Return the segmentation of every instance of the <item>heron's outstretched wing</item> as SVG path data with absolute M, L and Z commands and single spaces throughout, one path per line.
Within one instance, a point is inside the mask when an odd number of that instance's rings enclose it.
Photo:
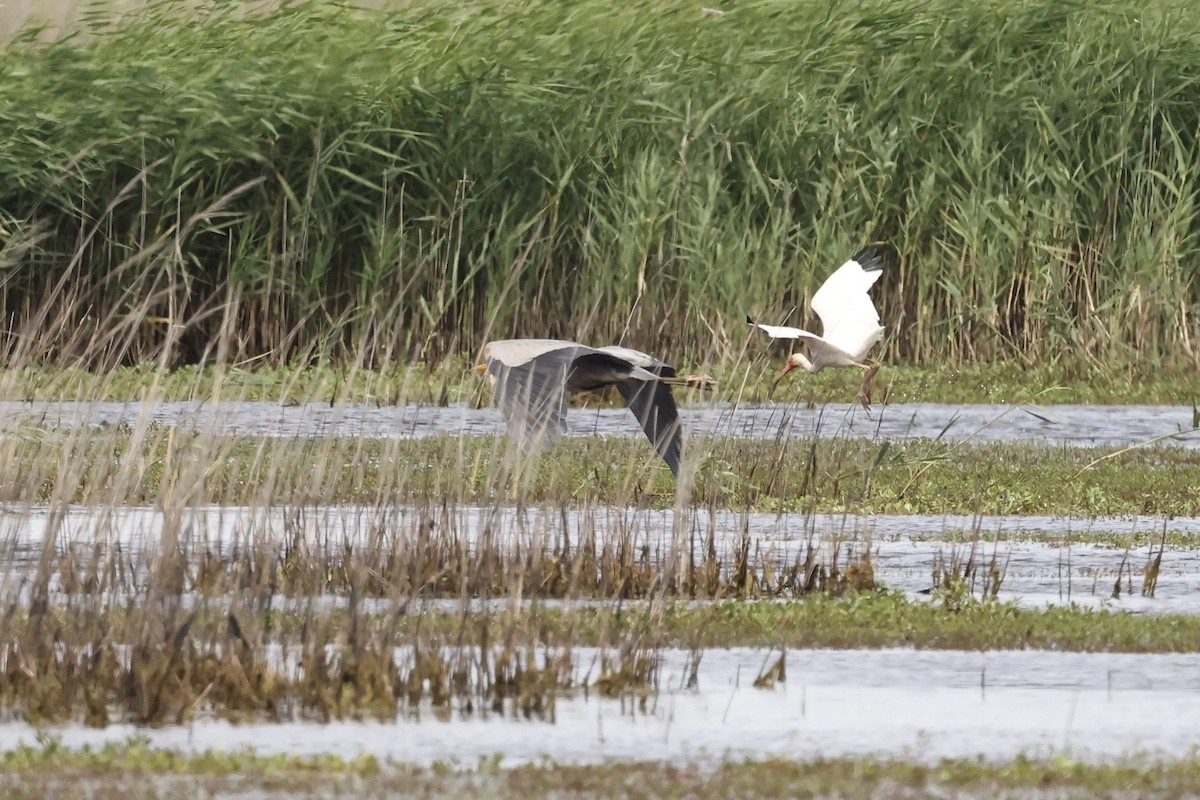
M 495 360 L 509 367 L 515 367 L 527 364 L 534 359 L 556 351 L 570 350 L 575 353 L 579 349 L 591 350 L 572 341 L 549 339 L 511 339 L 491 341 L 485 347 L 488 361 Z
M 527 451 L 535 451 L 555 443 L 565 430 L 567 409 L 566 398 L 566 377 L 575 353 L 573 347 L 568 346 L 560 349 L 547 351 L 517 366 L 509 366 L 497 358 L 489 358 L 487 364 L 488 372 L 495 378 L 494 391 L 495 400 L 507 422 L 508 433 Z
M 801 339 L 818 340 L 822 338 L 816 334 L 794 327 L 768 325 L 754 321 L 749 315 L 746 319 L 748 323 L 762 330 L 773 338 L 782 339 Z
M 823 323 L 822 338 L 846 352 L 857 353 L 875 342 L 882 332 L 878 312 L 867 291 L 882 275 L 883 257 L 879 248 L 867 246 L 842 265 L 829 277 L 812 298 L 811 307 Z
M 616 345 L 608 345 L 596 348 L 597 351 L 611 355 L 624 360 L 633 365 L 647 370 L 657 375 L 668 377 L 674 377 L 676 373 L 672 367 L 660 359 L 649 354 L 629 348 Z
M 676 477 L 679 472 L 683 435 L 676 405 L 670 385 L 657 381 L 645 381 L 630 379 L 616 384 L 618 390 L 641 425 L 648 439 L 666 462 Z M 666 365 L 662 365 L 674 376 L 674 370 Z
M 616 384 L 618 390 L 643 429 L 649 440 L 671 469 L 674 475 L 678 476 L 681 455 L 683 435 L 671 386 L 665 382 L 630 379 Z M 597 348 L 602 352 L 616 356 L 661 378 L 674 379 L 677 375 L 675 368 L 658 358 L 640 351 L 614 345 Z

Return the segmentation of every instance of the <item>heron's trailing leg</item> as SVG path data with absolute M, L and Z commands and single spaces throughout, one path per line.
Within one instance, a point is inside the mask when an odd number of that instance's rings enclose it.
M 700 375 L 688 375 L 684 377 L 684 385 L 690 388 L 702 390 L 715 390 L 718 385 L 717 381 L 709 376 L 704 374 Z
M 688 375 L 684 376 L 657 376 L 658 382 L 668 385 L 684 387 L 701 390 L 715 390 L 718 385 L 716 380 L 707 375 Z
M 870 364 L 860 364 L 855 365 L 864 370 L 864 377 L 857 398 L 865 410 L 869 412 L 871 407 L 871 393 L 875 376 L 880 366 L 878 363 Z

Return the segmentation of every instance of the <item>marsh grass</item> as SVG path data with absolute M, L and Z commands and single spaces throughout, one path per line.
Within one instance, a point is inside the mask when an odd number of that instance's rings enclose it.
M 4 474 L 12 502 L 4 511 L 9 528 L 0 621 L 0 708 L 35 725 L 78 719 L 95 726 L 118 720 L 146 724 L 181 723 L 200 715 L 276 719 L 382 718 L 408 713 L 488 713 L 553 719 L 556 695 L 580 681 L 571 650 L 576 639 L 569 617 L 555 619 L 566 628 L 552 636 L 522 607 L 530 598 L 601 601 L 650 600 L 635 626 L 603 635 L 598 668 L 584 680 L 602 694 L 643 706 L 655 696 L 661 604 L 674 598 L 749 598 L 849 592 L 874 585 L 865 555 L 844 574 L 812 545 L 782 567 L 743 534 L 731 548 L 717 547 L 718 531 L 709 528 L 706 548 L 695 547 L 696 533 L 644 530 L 631 510 L 637 466 L 625 466 L 626 506 L 606 511 L 592 498 L 579 503 L 570 525 L 566 506 L 527 527 L 525 514 L 508 519 L 499 505 L 481 508 L 482 524 L 473 527 L 457 509 L 463 493 L 457 477 L 438 464 L 435 485 L 416 489 L 428 501 L 413 509 L 396 504 L 413 480 L 408 462 L 365 451 L 363 440 L 292 440 L 273 452 L 268 438 L 234 442 L 157 427 L 147 417 L 120 431 L 86 428 L 43 430 L 6 440 L 5 446 L 61 447 L 60 453 L 32 452 Z M 424 604 L 440 597 L 461 606 L 464 617 L 473 599 L 492 600 L 502 608 L 455 628 L 422 625 Z M 203 520 L 208 488 L 218 487 L 227 501 L 243 486 L 249 503 L 223 532 L 220 506 L 214 531 Z M 490 440 L 476 456 L 484 491 L 504 495 L 505 450 Z M 129 492 L 145 492 L 158 522 L 142 540 L 129 526 Z M 341 517 L 329 506 L 347 483 L 372 499 Z M 90 508 L 87 527 L 77 539 L 68 524 L 76 500 Z M 606 512 L 619 520 L 615 536 L 599 536 L 595 517 Z M 281 631 L 276 606 L 288 606 L 299 623 Z M 464 442 L 443 440 L 459 466 Z M 308 498 L 296 506 L 278 504 L 296 491 Z M 30 540 L 17 531 L 31 520 L 35 531 Z M 234 462 L 231 481 L 214 478 Z
M 553 719 L 557 695 L 583 686 L 641 709 L 655 698 L 657 648 L 674 640 L 693 650 L 715 642 L 749 641 L 777 646 L 913 644 L 942 647 L 1033 646 L 1097 649 L 1187 649 L 1199 641 L 1187 619 L 1131 620 L 1076 611 L 1044 615 L 970 595 L 925 610 L 876 591 L 869 541 L 797 530 L 795 554 L 784 561 L 751 537 L 743 510 L 734 529 L 716 526 L 717 510 L 922 507 L 981 511 L 996 494 L 1008 512 L 1074 501 L 1053 477 L 1070 474 L 1092 510 L 1135 508 L 1143 513 L 1187 513 L 1196 496 L 1178 490 L 1199 480 L 1193 452 L 1180 448 L 1142 448 L 1078 470 L 1092 454 L 1065 448 L 787 439 L 765 442 L 694 436 L 684 481 L 676 483 L 641 439 L 571 439 L 533 461 L 520 458 L 503 437 L 441 436 L 424 440 L 220 435 L 204 425 L 161 427 L 154 418 L 154 380 L 131 423 L 106 428 L 35 421 L 0 438 L 6 555 L 0 623 L 0 703 L 9 715 L 31 721 L 176 723 L 203 715 L 275 719 L 395 718 L 399 714 L 498 714 Z M 120 538 L 132 505 L 150 506 L 162 522 L 141 542 Z M 237 505 L 228 538 L 209 535 L 201 517 Z M 238 399 L 246 383 L 213 380 L 206 403 Z M 675 523 L 649 531 L 639 515 L 672 506 Z M 594 669 L 578 663 L 573 651 L 585 641 L 602 649 Z M 88 509 L 88 529 L 71 533 L 76 503 Z M 503 518 L 510 503 L 519 511 L 540 503 L 537 515 Z M 342 522 L 334 503 L 358 503 Z M 96 375 L 95 396 L 115 377 Z M 974 578 L 976 569 L 954 566 L 959 578 Z M 801 597 L 812 603 L 753 602 Z M 600 515 L 614 536 L 599 537 Z
M 526 502 L 575 508 L 692 506 L 749 510 L 953 514 L 1059 514 L 1073 516 L 1149 515 L 1194 516 L 1200 514 L 1200 464 L 1193 449 L 1160 445 L 1113 455 L 1113 449 L 1030 443 L 980 443 L 922 440 L 873 442 L 849 438 L 754 440 L 692 434 L 687 443 L 692 472 L 677 483 L 643 440 L 635 437 L 567 438 L 535 460 L 517 459 L 505 437 L 439 435 L 421 439 L 228 435 L 158 425 L 149 416 L 131 426 L 57 428 L 53 422 L 11 429 L 0 443 L 0 454 L 12 468 L 0 477 L 0 501 L 21 504 L 71 503 L 103 507 L 155 503 L 180 510 L 195 505 L 304 506 L 354 502 L 380 511 L 399 505 L 495 506 Z
M 569 793 L 583 798 L 627 797 L 634 786 L 650 797 L 684 793 L 693 798 L 831 796 L 860 800 L 891 794 L 973 797 L 1041 797 L 1049 793 L 1064 800 L 1137 796 L 1159 800 L 1190 797 L 1199 779 L 1195 759 L 1167 760 L 1134 755 L 1098 765 L 1059 756 L 1045 759 L 1022 756 L 1006 761 L 963 759 L 924 764 L 875 758 L 728 760 L 712 765 L 612 762 L 601 765 L 535 764 L 507 767 L 485 762 L 468 769 L 459 764 L 438 763 L 427 767 L 383 762 L 371 756 L 346 759 L 329 756 L 304 757 L 217 751 L 193 753 L 153 747 L 137 738 L 92 749 L 74 749 L 50 737 L 0 754 L 6 772 L 0 783 L 15 799 L 70 796 L 82 790 L 97 798 L 130 796 L 165 798 L 200 789 L 212 795 L 251 791 L 264 799 L 309 794 L 342 797 L 349 782 L 355 793 L 416 793 L 428 798 L 455 798 L 467 795 L 519 799 Z
M 945 568 L 935 603 L 923 606 L 876 590 L 869 543 L 847 538 L 798 547 L 789 561 L 759 549 L 745 532 L 718 547 L 716 529 L 696 529 L 679 542 L 671 532 L 617 526 L 614 536 L 601 538 L 583 513 L 573 525 L 552 512 L 509 520 L 493 515 L 483 528 L 455 527 L 455 516 L 421 508 L 398 514 L 363 508 L 340 521 L 325 508 L 234 515 L 231 538 L 213 536 L 203 519 L 167 509 L 148 538 L 122 536 L 121 509 L 96 510 L 88 538 L 70 541 L 63 506 L 38 511 L 46 525 L 42 541 L 13 538 L 2 580 L 4 604 L 0 620 L 0 710 L 38 725 L 77 719 L 92 725 L 181 723 L 199 716 L 279 720 L 482 714 L 552 719 L 559 694 L 582 688 L 645 710 L 659 691 L 658 648 L 671 643 L 691 648 L 746 643 L 783 647 L 912 645 L 924 647 L 1041 647 L 1096 650 L 1193 650 L 1200 639 L 1194 617 L 1135 617 L 1069 608 L 1029 611 L 995 600 L 1002 575 L 990 574 L 976 592 L 975 551 Z M 595 663 L 582 664 L 575 651 L 584 645 L 601 648 Z M 764 601 L 804 596 L 800 604 Z M 782 664 L 763 681 L 782 679 Z
M 977 561 L 977 557 L 982 555 L 977 548 L 980 540 L 975 540 L 965 555 L 959 549 L 951 549 L 948 557 L 942 549 L 936 554 L 933 565 L 931 593 L 939 597 L 942 601 L 953 605 L 975 596 L 993 599 L 998 597 L 1004 580 L 1007 563 L 1007 554 L 1003 562 L 999 558 L 998 547 L 994 547 L 991 555 Z
M 574 660 L 570 619 L 558 635 L 543 630 L 537 611 L 522 610 L 524 596 L 545 596 L 555 590 L 539 584 L 540 560 L 526 561 L 521 554 L 483 549 L 476 560 L 456 551 L 448 565 L 426 539 L 414 540 L 410 549 L 357 550 L 349 544 L 326 556 L 294 541 L 279 548 L 264 543 L 221 559 L 208 550 L 189 561 L 190 538 L 166 537 L 142 549 L 92 543 L 77 562 L 73 548 L 54 558 L 43 551 L 24 575 L 10 565 L 4 578 L 5 610 L 0 619 L 0 710 L 36 725 L 75 720 L 100 727 L 114 720 L 144 724 L 180 724 L 199 715 L 237 719 L 316 720 L 486 714 L 553 720 L 556 696 L 584 681 Z M 650 697 L 655 689 L 656 616 L 646 611 L 640 628 L 601 636 L 600 671 L 593 684 L 606 695 Z M 458 599 L 460 626 L 423 625 L 425 602 L 440 595 Z M 465 622 L 472 597 L 496 597 L 498 608 Z M 467 563 L 469 572 L 446 585 L 455 563 Z M 343 603 L 323 602 L 330 595 L 341 595 Z
M 199 715 L 276 720 L 366 718 L 393 719 L 402 714 L 498 714 L 553 720 L 556 695 L 580 685 L 645 709 L 659 688 L 658 649 L 663 637 L 662 601 L 686 593 L 713 591 L 737 597 L 871 589 L 869 574 L 854 586 L 809 556 L 774 587 L 741 562 L 725 567 L 714 555 L 701 566 L 708 580 L 696 582 L 690 569 L 672 584 L 659 563 L 616 557 L 608 567 L 584 546 L 573 564 L 543 553 L 477 548 L 469 559 L 461 541 L 450 555 L 420 536 L 404 547 L 359 551 L 348 545 L 325 556 L 297 543 L 283 549 L 264 546 L 220 560 L 207 550 L 196 563 L 186 559 L 187 540 L 177 540 L 178 550 L 158 548 L 140 552 L 95 544 L 78 561 L 72 549 L 54 559 L 42 554 L 33 574 L 10 572 L 4 581 L 7 608 L 0 620 L 0 710 L 36 725 L 78 720 L 97 727 L 119 720 L 141 724 L 182 723 Z M 553 614 L 553 632 L 537 607 L 525 610 L 524 597 L 580 597 L 609 601 L 648 596 L 652 603 L 602 626 L 598 670 L 581 678 L 571 650 L 579 639 L 570 611 Z M 440 596 L 460 598 L 461 610 L 426 624 L 425 601 Z M 469 614 L 471 598 L 494 597 L 502 610 Z M 348 601 L 332 612 L 320 599 L 339 594 Z M 378 597 L 369 615 L 362 602 Z
M 1008 549 L 1001 560 L 1000 544 L 1018 540 L 1048 543 L 1059 547 L 1059 596 L 1067 602 L 1072 600 L 1071 550 L 1074 545 L 1085 543 L 1094 546 L 1105 546 L 1123 550 L 1115 575 L 1111 598 L 1117 601 L 1122 595 L 1122 580 L 1126 581 L 1125 594 L 1133 594 L 1133 567 L 1129 559 L 1135 546 L 1148 546 L 1147 558 L 1142 570 L 1141 596 L 1154 598 L 1168 542 L 1168 521 L 1163 519 L 1161 531 L 1138 532 L 1136 526 L 1128 533 L 1097 536 L 1074 533 L 1035 536 L 1006 534 L 988 537 L 981 531 L 978 521 L 970 530 L 954 531 L 937 538 L 945 547 L 937 550 L 933 563 L 931 594 L 946 606 L 955 607 L 980 599 L 998 599 L 1012 552 Z M 1170 537 L 1173 548 L 1194 548 L 1194 537 L 1186 533 Z M 1089 594 L 1096 595 L 1100 576 L 1096 573 Z
M 202 717 L 247 720 L 395 719 L 400 716 L 448 719 L 479 714 L 553 721 L 557 697 L 592 690 L 643 712 L 656 701 L 661 684 L 659 647 L 686 646 L 698 659 L 704 647 L 748 644 L 781 649 L 777 659 L 765 661 L 760 683 L 764 687 L 786 679 L 786 650 L 801 647 L 911 647 L 941 649 L 1029 648 L 1099 652 L 1197 652 L 1200 626 L 1195 615 L 1140 616 L 1067 607 L 1022 610 L 1017 604 L 960 598 L 955 602 L 914 603 L 894 594 L 864 591 L 839 600 L 824 596 L 793 602 L 650 603 L 561 606 L 511 604 L 499 610 L 474 607 L 414 608 L 401 601 L 370 612 L 352 603 L 342 609 L 323 609 L 310 601 L 288 611 L 235 598 L 186 606 L 168 598 L 91 600 L 54 598 L 46 610 L 23 611 L 9 605 L 0 621 L 0 713 L 41 725 L 74 720 L 99 727 L 117 721 L 170 725 Z M 583 660 L 582 648 L 600 648 L 595 655 Z
M 17 625 L 11 615 L 4 621 L 0 705 L 6 713 L 38 726 L 71 721 L 99 727 L 117 721 L 144 724 L 181 724 L 198 716 L 267 721 L 353 719 L 395 720 L 398 716 L 509 715 L 553 721 L 555 695 L 574 687 L 578 680 L 569 645 L 559 650 L 496 619 L 495 645 L 486 638 L 467 644 L 451 634 L 410 632 L 402 641 L 378 619 L 370 626 L 351 609 L 344 614 L 306 614 L 300 630 L 284 636 L 270 629 L 270 616 L 202 607 L 173 614 L 152 606 L 120 616 L 104 609 L 65 609 L 56 614 L 34 614 Z M 624 670 L 613 684 L 629 692 L 654 675 Z
M 186 365 L 164 371 L 156 364 L 119 367 L 103 375 L 76 367 L 0 369 L 0 399 L 26 401 L 138 401 L 152 397 L 165 401 L 185 401 L 212 397 L 217 383 L 225 394 L 249 401 L 273 401 L 289 406 L 315 402 L 374 406 L 467 404 L 473 407 L 488 403 L 483 381 L 471 368 L 471 359 L 449 357 L 437 364 L 400 362 L 380 369 L 351 369 L 328 362 L 277 367 L 256 363 L 222 369 Z M 1065 359 L 1031 368 L 1015 360 L 975 364 L 887 365 L 877 376 L 878 403 L 1133 404 L 1192 406 L 1192 428 L 1200 428 L 1195 404 L 1200 394 L 1200 386 L 1186 374 L 1137 364 L 1123 371 L 1102 371 Z M 750 363 L 712 362 L 706 367 L 719 386 L 712 392 L 677 391 L 683 404 L 770 402 L 821 405 L 832 402 L 850 402 L 858 390 L 857 375 L 829 369 L 819 375 L 799 377 L 771 392 L 787 348 L 765 342 L 747 352 Z M 594 393 L 581 399 L 589 405 L 620 405 L 617 393 Z
M 402 516 L 376 515 L 365 509 L 350 509 L 334 517 L 292 508 L 270 516 L 239 509 L 225 517 L 218 512 L 186 516 L 181 533 L 171 533 L 167 516 L 147 518 L 144 528 L 127 518 L 114 520 L 101 513 L 88 514 L 51 542 L 33 542 L 13 528 L 6 538 L 3 556 L 9 573 L 0 580 L 0 589 L 13 600 L 32 590 L 35 604 L 45 605 L 50 594 L 72 597 L 140 597 L 151 590 L 168 595 L 212 599 L 250 595 L 260 605 L 277 598 L 403 599 L 404 604 L 432 599 L 496 598 L 622 601 L 680 597 L 694 599 L 797 597 L 813 593 L 835 595 L 876 588 L 869 543 L 854 535 L 823 537 L 811 531 L 788 549 L 759 543 L 746 531 L 726 542 L 713 525 L 680 541 L 643 516 L 623 511 L 601 522 L 597 516 L 517 513 L 439 514 L 429 509 L 407 509 Z
M 823 8 L 756 0 L 719 15 L 674 0 L 622 6 L 590 2 L 525 4 L 413 2 L 383 12 L 317 2 L 247 13 L 241 3 L 154 3 L 115 24 L 96 13 L 74 37 L 17 36 L 0 54 L 6 111 L 0 119 L 0 258 L 4 266 L 5 364 L 110 367 L 123 363 L 308 364 L 327 358 L 362 367 L 472 353 L 487 339 L 530 334 L 616 340 L 698 362 L 736 360 L 748 347 L 745 311 L 784 316 L 807 301 L 821 277 L 866 239 L 886 239 L 896 250 L 878 299 L 891 331 L 882 355 L 902 363 L 1010 361 L 1031 367 L 1073 353 L 1087 372 L 1116 373 L 1140 361 L 1193 374 L 1199 337 L 1195 196 L 1198 24 L 1171 4 L 1104 0 L 1082 17 L 1060 2 L 866 2 L 830 17 Z

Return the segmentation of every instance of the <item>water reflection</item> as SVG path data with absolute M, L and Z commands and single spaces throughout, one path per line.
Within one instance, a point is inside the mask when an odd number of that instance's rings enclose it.
M 68 747 L 123 741 L 135 733 L 156 746 L 192 751 L 254 747 L 261 753 L 334 754 L 349 758 L 365 753 L 406 762 L 456 761 L 470 766 L 499 754 L 509 764 L 549 758 L 566 763 L 593 763 L 608 759 L 700 762 L 770 756 L 804 759 L 871 754 L 929 763 L 947 757 L 1008 759 L 1020 754 L 1044 757 L 1060 754 L 1091 762 L 1138 754 L 1180 757 L 1193 755 L 1200 739 L 1193 721 L 1200 718 L 1200 655 L 880 650 L 789 651 L 786 682 L 768 690 L 752 688 L 753 680 L 771 653 L 745 648 L 703 651 L 696 689 L 685 688 L 690 653 L 664 651 L 661 690 L 644 711 L 592 694 L 559 698 L 554 723 L 475 715 L 443 721 L 430 717 L 387 724 L 367 722 L 233 724 L 201 720 L 182 727 L 137 728 L 119 724 L 98 730 L 73 725 L 49 729 Z M 35 742 L 37 730 L 23 723 L 0 724 L 0 750 Z M 579 648 L 576 663 L 586 667 L 590 651 Z

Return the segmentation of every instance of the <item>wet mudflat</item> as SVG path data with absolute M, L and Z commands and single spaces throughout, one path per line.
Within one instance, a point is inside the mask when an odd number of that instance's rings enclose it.
M 1138 444 L 1162 436 L 1178 447 L 1200 448 L 1200 432 L 1193 430 L 1191 407 L 1176 406 L 1094 405 L 1057 405 L 1051 406 L 915 404 L 878 405 L 870 415 L 854 404 L 831 404 L 810 408 L 802 404 L 720 405 L 681 408 L 683 423 L 691 433 L 754 439 L 855 437 L 875 440 L 933 438 L 987 442 L 1034 442 L 1082 446 Z M 457 403 L 441 407 L 415 404 L 395 406 L 316 403 L 286 405 L 270 402 L 24 402 L 4 401 L 0 403 L 0 429 L 31 425 L 48 428 L 62 428 L 153 425 L 216 435 L 246 435 L 291 438 L 314 437 L 417 438 L 441 434 L 500 435 L 505 427 L 498 410 Z M 610 435 L 642 436 L 632 415 L 624 408 L 576 408 L 567 416 L 568 436 Z
M 643 702 L 632 696 L 617 700 L 578 690 L 557 700 L 552 721 L 449 710 L 439 714 L 418 713 L 392 724 L 365 722 L 234 724 L 211 720 L 147 729 L 115 724 L 101 730 L 69 725 L 43 729 L 71 748 L 123 740 L 136 733 L 154 746 L 189 751 L 253 748 L 260 753 L 333 754 L 350 759 L 366 752 L 382 758 L 419 763 L 447 761 L 468 765 L 499 755 L 505 765 L 549 758 L 560 762 L 597 763 L 610 759 L 716 763 L 728 758 L 777 756 L 799 758 L 874 755 L 931 763 L 943 758 L 976 757 L 997 761 L 1021 755 L 1044 757 L 1062 754 L 1090 763 L 1123 756 L 1188 757 L 1200 743 L 1194 720 L 1200 718 L 1200 659 L 1199 655 L 881 650 L 808 650 L 788 652 L 786 682 L 755 689 L 754 679 L 779 653 L 743 648 L 705 650 L 693 671 L 694 654 L 680 650 L 662 651 L 658 691 Z M 22 722 L 0 724 L 0 750 L 34 742 L 38 731 Z M 594 655 L 580 647 L 576 663 L 585 671 Z

